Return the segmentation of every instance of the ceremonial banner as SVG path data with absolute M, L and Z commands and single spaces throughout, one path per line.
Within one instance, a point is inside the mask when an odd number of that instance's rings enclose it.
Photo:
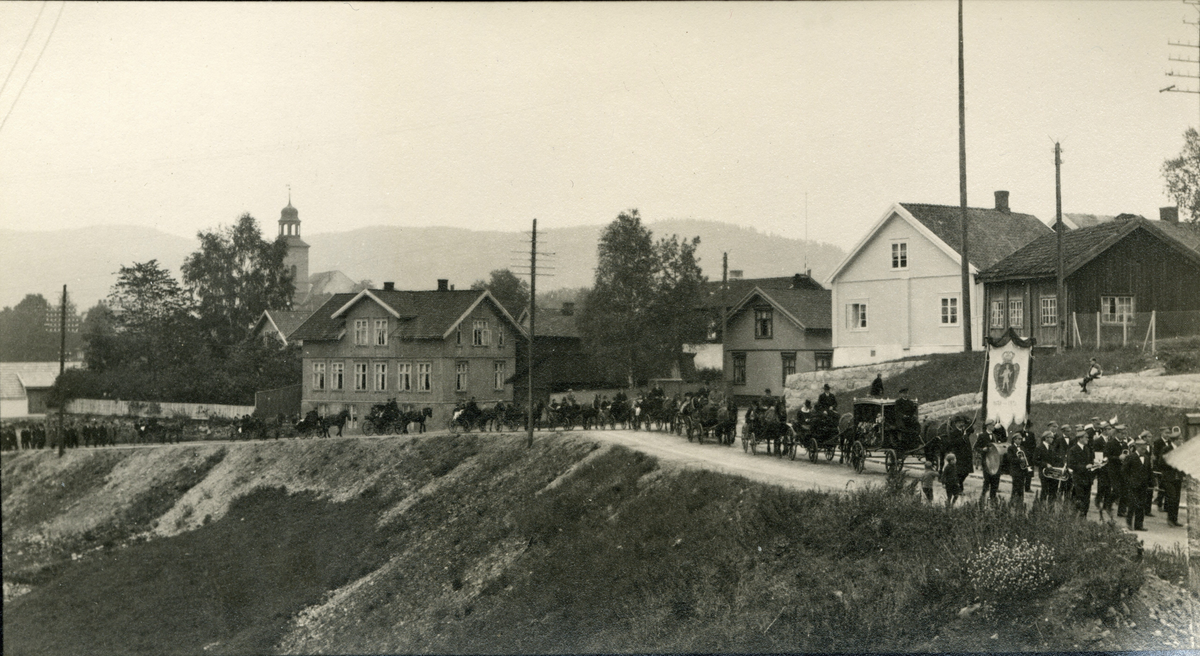
M 987 355 L 985 361 L 985 381 L 983 401 L 985 420 L 990 419 L 1004 426 L 1023 423 L 1028 415 L 1031 380 L 1032 349 L 1036 339 L 1024 340 L 1010 327 L 1000 339 L 987 339 Z

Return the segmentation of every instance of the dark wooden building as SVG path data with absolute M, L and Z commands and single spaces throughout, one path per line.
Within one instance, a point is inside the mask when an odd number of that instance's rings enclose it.
M 548 401 L 551 393 L 565 392 L 569 389 L 592 389 L 606 386 L 607 383 L 592 364 L 590 358 L 583 348 L 582 337 L 577 325 L 575 302 L 564 302 L 561 308 L 537 308 L 534 342 L 535 347 L 533 373 L 534 398 L 538 400 Z M 511 380 L 517 402 L 524 402 L 527 397 L 529 384 L 527 346 L 524 342 L 517 347 L 516 371 Z M 527 307 L 517 321 L 526 332 L 529 328 L 529 311 Z
M 1164 208 L 1163 220 L 1153 222 L 1137 215 L 1120 215 L 1112 221 L 1064 232 L 1062 240 L 1065 298 L 1060 304 L 1057 294 L 1057 236 L 1053 233 L 1039 238 L 978 274 L 985 287 L 985 318 L 989 336 L 998 337 L 1011 325 L 1022 337 L 1036 337 L 1039 345 L 1052 346 L 1059 343 L 1061 329 L 1065 331 L 1065 346 L 1090 346 L 1142 342 L 1153 320 L 1157 338 L 1200 333 L 1200 227 L 1178 224 L 1172 208 Z

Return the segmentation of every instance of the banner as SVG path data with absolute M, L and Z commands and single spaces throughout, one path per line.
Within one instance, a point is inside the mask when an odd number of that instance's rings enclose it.
M 1010 327 L 1000 339 L 987 339 L 987 355 L 985 361 L 985 381 L 983 402 L 985 420 L 993 420 L 1006 427 L 1012 424 L 1022 424 L 1028 416 L 1031 381 L 1032 349 L 1036 339 L 1024 340 Z

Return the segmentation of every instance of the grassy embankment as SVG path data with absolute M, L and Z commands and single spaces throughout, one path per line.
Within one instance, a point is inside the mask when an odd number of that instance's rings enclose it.
M 1080 641 L 1076 629 L 1126 601 L 1144 580 L 1132 540 L 1114 528 L 1051 512 L 1017 514 L 968 506 L 949 510 L 920 503 L 910 485 L 839 495 L 787 491 L 715 473 L 665 468 L 644 455 L 564 436 L 542 437 L 528 450 L 521 437 L 469 436 L 389 440 L 339 440 L 170 448 L 189 457 L 159 459 L 160 469 L 184 461 L 97 524 L 64 520 L 125 484 L 121 479 L 148 450 L 76 454 L 69 466 L 45 453 L 4 455 L 4 579 L 34 588 L 4 606 L 4 653 L 285 653 L 822 651 L 1072 649 Z M 188 514 L 162 508 L 228 493 L 227 507 L 188 531 L 169 537 L 136 538 L 168 516 L 180 524 Z M 979 549 L 1007 541 L 1009 548 L 982 570 L 971 566 Z M 258 463 L 255 474 L 230 483 L 232 461 Z M 1120 643 L 1130 649 L 1166 644 L 1162 636 L 1149 643 Z M 292 477 L 291 494 L 270 483 Z M 68 491 L 56 497 L 41 496 L 57 485 Z M 985 601 L 969 618 L 957 611 Z M 1020 539 L 1040 548 L 1021 549 Z

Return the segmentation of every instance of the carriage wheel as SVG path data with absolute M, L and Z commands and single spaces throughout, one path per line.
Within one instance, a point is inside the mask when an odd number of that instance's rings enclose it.
M 825 451 L 826 461 L 832 461 L 835 456 L 836 452 L 836 447 L 833 445 L 829 445 L 831 446 L 826 447 Z
M 885 459 L 885 468 L 888 473 L 894 473 L 898 466 L 897 458 L 894 450 L 890 449 L 885 449 L 884 453 Z
M 362 424 L 362 434 L 365 436 L 371 436 L 375 435 L 375 427 L 374 422 L 369 420 L 365 420 Z
M 809 439 L 808 450 L 808 455 L 810 462 L 817 463 L 819 451 L 819 446 L 815 437 Z
M 866 451 L 862 442 L 856 440 L 851 447 L 850 458 L 850 462 L 856 473 L 861 473 L 865 467 Z
M 741 439 L 744 452 L 749 452 L 749 441 L 747 436 L 743 434 Z
M 453 419 L 449 419 L 447 423 L 447 429 L 450 433 L 454 434 L 458 434 L 460 430 L 460 426 L 458 422 Z

